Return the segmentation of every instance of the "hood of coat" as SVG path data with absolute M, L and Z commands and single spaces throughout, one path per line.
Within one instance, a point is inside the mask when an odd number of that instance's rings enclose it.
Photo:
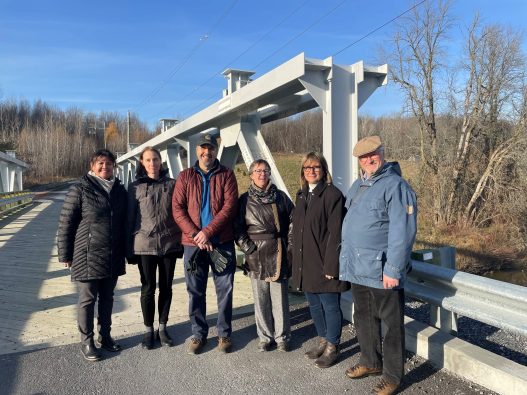
M 376 173 L 372 175 L 372 177 L 363 181 L 364 184 L 369 184 L 371 185 L 377 181 L 388 176 L 393 175 L 401 176 L 402 174 L 400 166 L 398 162 L 386 162 L 381 169 L 379 169 Z
M 168 169 L 162 168 L 160 169 L 159 178 L 156 180 L 151 178 L 143 171 L 140 175 L 136 176 L 136 179 L 138 183 L 146 183 L 146 182 L 150 183 L 154 183 L 163 181 L 168 175 L 169 172 Z

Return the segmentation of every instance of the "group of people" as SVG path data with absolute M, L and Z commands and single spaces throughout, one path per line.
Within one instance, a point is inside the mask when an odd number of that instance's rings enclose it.
M 383 374 L 373 391 L 382 395 L 394 393 L 402 380 L 404 368 L 404 281 L 408 270 L 410 252 L 415 239 L 417 210 L 415 193 L 402 177 L 399 164 L 384 160 L 384 148 L 378 135 L 359 140 L 352 153 L 359 159 L 361 174 L 345 196 L 333 185 L 327 162 L 321 153 L 310 152 L 303 158 L 300 170 L 301 187 L 294 202 L 271 182 L 271 167 L 267 161 L 258 158 L 249 167 L 250 187 L 240 197 L 234 172 L 218 162 L 218 144 L 212 135 L 201 135 L 196 148 L 197 162 L 172 180 L 162 167 L 160 151 L 146 147 L 140 155 L 135 181 L 126 190 L 114 176 L 115 156 L 108 150 L 99 150 L 91 158 L 91 170 L 67 193 L 60 218 L 58 237 L 59 260 L 71 270 L 72 280 L 78 284 L 78 325 L 81 338 L 81 351 L 85 359 L 95 362 L 103 357 L 94 342 L 94 306 L 98 303 L 98 343 L 102 349 L 114 352 L 122 349 L 110 335 L 114 289 L 119 275 L 125 274 L 125 259 L 138 266 L 141 282 L 141 306 L 145 329 L 142 346 L 147 349 L 154 348 L 157 340 L 163 346 L 173 346 L 167 329 L 176 259 L 183 257 L 192 335 L 186 346 L 188 354 L 199 354 L 207 343 L 209 328 L 206 316 L 206 292 L 208 276 L 211 271 L 217 297 L 218 313 L 216 325 L 218 352 L 231 352 L 233 284 L 236 267 L 235 243 L 245 255 L 243 270 L 251 280 L 259 351 L 289 351 L 291 337 L 288 286 L 305 293 L 318 338 L 305 354 L 318 368 L 327 368 L 337 363 L 342 330 L 341 293 L 351 288 L 355 306 L 353 319 L 361 352 L 360 361 L 345 372 L 350 379 Z M 159 279 L 158 308 L 158 328 L 154 331 L 156 275 Z

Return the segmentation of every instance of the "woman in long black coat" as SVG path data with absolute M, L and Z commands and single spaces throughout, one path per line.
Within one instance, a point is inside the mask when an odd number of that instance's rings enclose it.
M 341 236 L 341 227 L 344 214 L 344 199 L 342 193 L 333 185 L 326 161 L 322 154 L 310 151 L 303 159 L 300 174 L 302 186 L 296 196 L 296 205 L 293 218 L 293 236 L 292 240 L 293 268 L 292 285 L 295 289 L 304 291 L 319 338 L 316 345 L 305 354 L 307 358 L 314 359 L 317 367 L 324 368 L 332 366 L 337 360 L 342 327 L 342 313 L 340 307 L 341 292 L 348 290 L 350 286 L 347 282 L 339 281 L 339 247 Z
M 86 360 L 97 361 L 101 359 L 101 355 L 94 343 L 94 304 L 98 299 L 98 341 L 101 347 L 114 353 L 122 348 L 111 338 L 111 317 L 113 305 L 113 296 L 118 276 L 125 274 L 125 231 L 127 200 L 126 190 L 113 174 L 116 159 L 113 153 L 104 149 L 94 153 L 90 162 L 91 170 L 71 187 L 65 199 L 60 216 L 58 234 L 58 250 L 59 260 L 66 267 L 70 268 L 72 281 L 77 281 L 79 295 L 78 304 L 78 326 L 81 336 L 81 352 Z

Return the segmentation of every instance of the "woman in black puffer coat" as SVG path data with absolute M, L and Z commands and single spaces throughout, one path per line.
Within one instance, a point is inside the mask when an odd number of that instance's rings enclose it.
M 138 263 L 141 282 L 141 295 L 140 299 L 144 323 L 146 329 L 142 342 L 143 347 L 150 350 L 154 347 L 155 337 L 159 338 L 161 345 L 169 347 L 174 344 L 166 329 L 172 297 L 172 285 L 175 269 L 176 259 L 183 257 L 183 249 L 181 243 L 181 232 L 176 224 L 172 215 L 172 197 L 176 180 L 168 176 L 168 171 L 161 167 L 161 156 L 159 151 L 152 147 L 146 147 L 141 153 L 136 175 L 137 180 L 128 187 L 128 212 L 129 226 L 127 231 L 129 263 Z M 156 271 L 159 273 L 159 290 L 158 299 L 159 329 L 155 334 L 153 329 L 155 309 Z
M 94 343 L 94 306 L 98 298 L 98 341 L 102 348 L 114 352 L 122 349 L 110 336 L 114 289 L 119 275 L 125 274 L 125 231 L 127 199 L 125 190 L 118 179 L 114 178 L 115 155 L 107 150 L 98 150 L 91 158 L 91 171 L 80 179 L 78 183 L 72 186 L 65 199 L 60 216 L 58 234 L 58 249 L 59 261 L 70 268 L 72 280 L 77 282 L 79 294 L 78 307 L 78 325 L 81 336 L 81 350 L 85 359 L 93 362 L 102 358 Z
M 259 351 L 268 351 L 272 343 L 276 342 L 278 351 L 288 351 L 290 336 L 290 324 L 288 294 L 288 281 L 291 271 L 291 267 L 287 252 L 289 243 L 289 231 L 294 208 L 293 204 L 285 192 L 277 189 L 275 185 L 270 182 L 270 167 L 267 161 L 260 159 L 253 162 L 249 169 L 250 177 L 252 182 L 248 191 L 240 196 L 239 213 L 235 223 L 235 239 L 238 246 L 245 254 L 245 268 L 251 280 L 255 309 L 255 318 L 257 330 L 260 341 L 258 347 Z

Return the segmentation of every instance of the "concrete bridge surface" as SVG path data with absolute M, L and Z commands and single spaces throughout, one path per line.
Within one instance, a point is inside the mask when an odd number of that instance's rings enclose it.
M 0 220 L 0 394 L 134 394 L 138 393 L 171 394 L 223 393 L 236 394 L 304 394 L 369 393 L 378 379 L 374 377 L 353 381 L 345 377 L 344 372 L 349 365 L 358 362 L 359 351 L 353 328 L 347 325 L 344 329 L 340 363 L 323 371 L 302 356 L 310 345 L 315 333 L 304 298 L 298 295 L 290 295 L 293 326 L 292 350 L 288 353 L 273 351 L 262 353 L 256 351 L 258 341 L 254 321 L 250 281 L 239 271 L 235 276 L 233 335 L 234 351 L 226 356 L 215 351 L 216 341 L 212 330 L 204 353 L 193 357 L 185 353 L 185 342 L 191 334 L 186 307 L 188 302 L 181 262 L 177 264 L 169 327 L 176 344 L 173 348 L 158 348 L 148 351 L 140 347 L 143 326 L 139 300 L 140 284 L 137 267 L 128 266 L 128 273 L 119 279 L 115 300 L 112 333 L 125 348 L 118 354 L 105 353 L 105 359 L 97 364 L 84 361 L 80 354 L 76 324 L 76 289 L 69 276 L 69 271 L 61 266 L 57 260 L 56 237 L 58 218 L 65 192 L 48 194 L 36 200 L 34 205 Z M 488 390 L 443 371 L 437 371 L 425 360 L 407 353 L 406 377 L 400 392 L 406 394 L 491 394 Z M 212 329 L 216 310 L 213 285 L 209 290 L 208 309 Z

